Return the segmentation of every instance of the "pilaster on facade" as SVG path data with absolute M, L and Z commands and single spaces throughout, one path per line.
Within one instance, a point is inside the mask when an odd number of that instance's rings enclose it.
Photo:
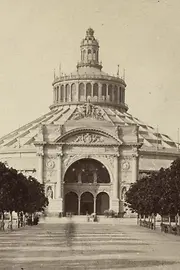
M 57 155 L 57 179 L 56 194 L 56 198 L 58 199 L 62 199 L 63 197 L 63 192 L 62 187 L 63 189 L 62 182 L 62 160 L 63 154 L 62 152 L 58 152 Z
M 115 155 L 114 158 L 114 175 L 113 190 L 113 198 L 115 199 L 119 199 L 119 155 Z
M 44 150 L 42 145 L 41 147 L 39 147 L 36 154 L 38 158 L 38 164 L 37 175 L 38 179 L 37 179 L 42 185 L 44 182 L 43 176 L 44 168 Z
M 138 169 L 139 165 L 138 167 L 139 163 L 138 165 L 139 161 L 139 156 L 138 149 L 136 148 L 133 149 L 132 160 L 132 183 L 136 182 L 138 179 Z

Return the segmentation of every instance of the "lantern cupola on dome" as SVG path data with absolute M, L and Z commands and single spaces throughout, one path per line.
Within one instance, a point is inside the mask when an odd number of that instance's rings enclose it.
M 94 34 L 94 30 L 91 28 L 90 28 L 86 31 L 86 35 L 84 39 L 82 40 L 80 48 L 81 50 L 81 60 L 77 65 L 77 69 L 78 69 L 82 67 L 94 67 L 100 70 L 102 69 L 102 66 L 100 62 L 99 64 L 99 44 L 97 40 L 95 39 Z

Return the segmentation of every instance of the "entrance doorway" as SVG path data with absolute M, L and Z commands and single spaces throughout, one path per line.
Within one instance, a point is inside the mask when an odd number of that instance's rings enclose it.
M 94 198 L 92 194 L 93 193 L 87 192 L 86 192 L 81 195 L 80 204 L 80 213 L 81 215 L 85 215 L 86 213 L 91 214 L 94 212 Z
M 77 215 L 78 213 L 78 195 L 74 192 L 70 192 L 66 194 L 65 197 L 65 213 L 72 213 L 73 215 Z
M 96 213 L 99 215 L 103 215 L 105 210 L 109 210 L 109 195 L 106 193 L 104 192 L 102 192 L 98 194 L 96 198 Z

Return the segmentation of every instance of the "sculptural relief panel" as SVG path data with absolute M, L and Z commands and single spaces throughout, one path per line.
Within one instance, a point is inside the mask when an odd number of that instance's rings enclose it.
M 98 106 L 96 106 L 92 104 L 89 102 L 88 102 L 81 106 L 78 106 L 77 110 L 75 112 L 72 117 L 73 120 L 79 120 L 83 118 L 93 118 L 99 120 L 104 120 L 104 113 L 102 109 Z

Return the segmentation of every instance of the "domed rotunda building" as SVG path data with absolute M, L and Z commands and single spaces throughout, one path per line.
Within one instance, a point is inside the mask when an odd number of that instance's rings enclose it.
M 102 70 L 102 65 L 99 61 L 99 43 L 94 36 L 94 32 L 90 27 L 80 45 L 80 61 L 77 65 L 77 70 L 68 76 L 61 74 L 53 80 L 53 102 L 48 113 L 5 136 L 0 139 L 0 160 L 22 172 L 26 175 L 32 175 L 45 185 L 45 192 L 49 199 L 49 205 L 47 211 L 51 214 L 55 214 L 71 212 L 78 215 L 95 212 L 102 215 L 106 209 L 112 209 L 118 213 L 124 211 L 124 195 L 130 184 L 136 181 L 141 174 L 157 170 L 161 167 L 167 167 L 179 154 L 177 144 L 168 136 L 160 133 L 150 126 L 128 113 L 128 107 L 125 102 L 126 86 L 124 79 L 118 76 L 110 76 Z

